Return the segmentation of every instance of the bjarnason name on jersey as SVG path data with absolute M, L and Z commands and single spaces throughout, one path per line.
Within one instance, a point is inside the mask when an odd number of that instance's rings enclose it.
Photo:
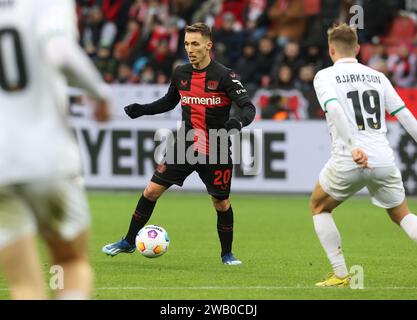
M 346 74 L 348 75 L 335 76 L 336 82 L 339 83 L 346 83 L 365 82 L 376 83 L 381 84 L 381 80 L 379 76 L 366 74 Z

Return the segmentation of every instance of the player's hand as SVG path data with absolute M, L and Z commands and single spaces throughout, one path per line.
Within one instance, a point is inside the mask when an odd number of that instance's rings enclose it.
M 124 107 L 125 112 L 131 119 L 135 119 L 140 117 L 146 114 L 145 112 L 145 108 L 141 105 L 136 103 L 134 103 Z
M 366 153 L 361 149 L 360 148 L 356 148 L 352 150 L 352 157 L 356 164 L 357 164 L 362 168 L 370 168 L 368 164 L 368 157 Z
M 110 110 L 110 106 L 108 102 L 106 101 L 98 101 L 97 103 L 96 101 L 94 112 L 94 117 L 96 121 L 101 122 L 106 122 L 110 120 L 111 115 Z
M 241 130 L 243 126 L 242 122 L 235 118 L 231 118 L 225 123 L 225 127 L 228 132 L 231 130 L 236 129 L 236 130 L 241 131 Z

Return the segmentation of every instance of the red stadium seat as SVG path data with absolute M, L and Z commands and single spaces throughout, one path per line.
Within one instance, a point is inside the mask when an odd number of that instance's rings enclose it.
M 412 43 L 413 40 L 417 33 L 417 26 L 413 19 L 407 16 L 403 15 L 398 15 L 393 21 L 389 31 L 387 35 L 381 38 L 382 43 L 389 46 L 394 46 L 404 42 L 408 43 Z
M 321 5 L 321 0 L 304 0 L 304 12 L 307 16 L 319 14 L 320 13 Z

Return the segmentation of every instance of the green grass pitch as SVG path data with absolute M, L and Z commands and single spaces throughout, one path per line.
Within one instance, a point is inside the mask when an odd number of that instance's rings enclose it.
M 417 244 L 411 241 L 397 226 L 392 223 L 385 212 L 371 204 L 369 198 L 354 197 L 337 209 L 334 216 L 342 237 L 344 251 L 348 266 L 359 265 L 364 269 L 364 289 L 338 288 L 325 289 L 314 287 L 314 283 L 322 279 L 330 270 L 330 266 L 315 234 L 306 196 L 282 196 L 234 194 L 232 200 L 235 216 L 234 254 L 243 261 L 243 266 L 225 266 L 220 263 L 219 244 L 216 228 L 216 214 L 207 195 L 168 192 L 159 201 L 149 224 L 158 224 L 167 229 L 171 239 L 170 248 L 164 256 L 156 259 L 146 259 L 136 252 L 132 254 L 121 254 L 113 258 L 108 257 L 100 252 L 103 245 L 120 239 L 125 233 L 137 200 L 137 193 L 90 193 L 89 197 L 93 220 L 90 242 L 91 259 L 96 278 L 95 283 L 94 299 L 190 299 L 252 299 L 413 299 L 417 299 Z M 0 274 L 0 299 L 9 299 L 4 279 Z M 417 199 L 409 199 L 410 207 L 417 213 Z M 45 256 L 45 276 L 49 275 Z

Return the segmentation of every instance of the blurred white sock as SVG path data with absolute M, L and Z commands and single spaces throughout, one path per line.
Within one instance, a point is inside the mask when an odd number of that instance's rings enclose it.
M 332 216 L 330 213 L 321 213 L 313 216 L 314 227 L 318 237 L 329 259 L 334 272 L 337 277 L 342 278 L 346 277 L 348 273 L 344 257 L 342 251 L 341 242 L 341 238 Z
M 407 215 L 401 220 L 400 225 L 401 227 L 411 239 L 417 242 L 417 216 L 411 213 L 410 213 Z

